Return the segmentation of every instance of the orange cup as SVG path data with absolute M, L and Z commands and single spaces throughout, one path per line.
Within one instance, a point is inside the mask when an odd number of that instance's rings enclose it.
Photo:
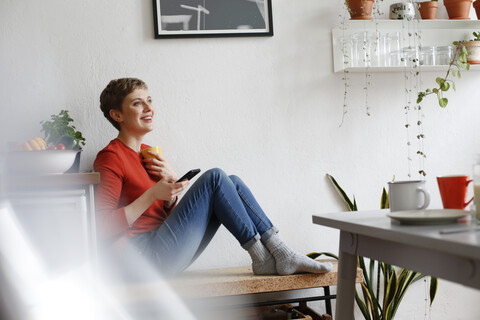
M 465 201 L 467 194 L 467 190 L 469 183 L 473 181 L 467 176 L 444 176 L 440 177 L 437 177 L 437 180 L 442 200 L 443 206 L 446 209 L 463 209 L 473 200 L 473 196 L 467 203 Z
M 162 155 L 162 150 L 160 146 L 155 146 L 157 147 L 153 147 L 141 150 L 141 153 L 143 157 L 147 159 L 150 158 L 154 158 L 154 156 L 147 152 L 150 151 L 155 152 L 161 155 Z

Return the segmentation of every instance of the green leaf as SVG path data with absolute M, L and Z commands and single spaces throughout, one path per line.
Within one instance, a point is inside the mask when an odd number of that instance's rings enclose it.
M 441 90 L 444 91 L 448 91 L 450 87 L 450 84 L 448 82 L 444 82 L 441 87 Z
M 346 204 L 349 211 L 357 211 L 356 205 L 353 204 L 347 195 L 337 182 L 331 175 L 327 174 L 327 176 L 334 186 L 339 194 L 342 198 Z
M 360 309 L 365 320 L 370 320 L 372 319 L 370 315 L 366 304 L 360 297 L 356 291 L 355 294 L 355 299 L 359 308 Z
M 455 78 L 456 74 L 456 70 L 454 69 L 452 69 L 452 74 Z
M 385 319 L 391 319 L 391 315 L 393 311 L 394 306 L 392 303 L 393 301 L 398 288 L 397 283 L 397 277 L 395 269 L 392 269 L 392 273 L 390 277 L 386 280 L 388 280 L 387 288 L 384 294 L 386 298 L 385 297 L 384 306 L 384 311 Z
M 381 199 L 381 203 L 380 207 L 381 209 L 385 209 L 389 208 L 389 199 L 388 194 L 385 188 L 383 188 Z
M 311 252 L 306 255 L 312 259 L 315 259 L 323 255 L 333 258 L 337 260 L 339 259 L 338 256 L 332 253 L 328 252 Z
M 446 98 L 441 98 L 440 100 L 439 98 L 439 103 L 440 107 L 445 108 L 448 104 L 448 99 Z
M 439 77 L 436 78 L 436 83 L 441 87 L 442 85 L 445 81 L 443 78 Z
M 435 277 L 431 277 L 430 284 L 430 305 L 432 305 L 435 298 L 438 286 L 438 279 Z

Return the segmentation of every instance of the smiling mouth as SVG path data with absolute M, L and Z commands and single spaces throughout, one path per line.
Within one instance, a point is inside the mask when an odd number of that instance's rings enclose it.
M 141 118 L 143 120 L 148 120 L 146 121 L 152 120 L 152 116 L 149 116 Z

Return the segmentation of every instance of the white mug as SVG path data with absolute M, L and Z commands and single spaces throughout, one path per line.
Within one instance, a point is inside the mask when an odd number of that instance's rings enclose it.
M 411 181 L 397 181 L 388 183 L 389 187 L 389 201 L 390 211 L 416 210 L 420 210 L 424 209 L 428 207 L 430 201 L 430 197 L 429 193 L 425 189 L 425 180 L 413 180 Z

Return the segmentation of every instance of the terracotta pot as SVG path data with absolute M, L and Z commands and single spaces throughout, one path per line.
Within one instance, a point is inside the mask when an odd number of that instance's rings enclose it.
M 476 12 L 477 18 L 478 19 L 480 20 L 480 1 L 476 0 L 478 1 L 476 1 L 473 3 L 473 7 L 474 7 Z
M 374 0 L 346 0 L 348 6 L 349 12 L 351 16 L 351 20 L 371 20 L 372 18 L 372 11 Z
M 468 52 L 467 61 L 469 64 L 480 64 L 480 41 L 468 41 L 463 43 L 465 46 Z
M 425 20 L 432 20 L 436 19 L 436 15 L 438 7 L 438 1 L 428 1 L 426 2 L 421 2 L 419 5 L 419 11 L 422 19 Z
M 444 0 L 444 4 L 446 8 L 449 18 L 449 19 L 468 20 L 470 19 L 469 16 L 470 9 L 472 5 L 472 0 Z

